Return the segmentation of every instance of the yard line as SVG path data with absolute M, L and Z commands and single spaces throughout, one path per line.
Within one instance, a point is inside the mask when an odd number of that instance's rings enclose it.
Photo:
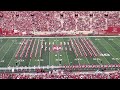
M 109 51 L 105 48 L 112 56 L 113 57 L 114 57 Z M 101 43 L 100 44 L 103 46 Z M 119 63 L 118 60 L 117 62 Z
M 59 53 L 57 53 L 58 59 L 59 61 Z M 56 39 L 56 45 L 57 43 L 57 37 Z
M 84 55 L 82 54 L 80 49 L 75 39 L 73 39 L 74 42 L 76 46 L 81 57 Z
M 70 62 L 68 56 L 67 51 L 65 51 L 68 61 L 68 62 L 70 66 Z M 62 40 L 64 41 L 63 37 Z
M 19 45 L 16 50 L 9 63 L 8 62 L 8 67 L 14 57 L 16 53 L 19 48 L 20 44 Z M 15 40 L 16 40 L 16 39 L 15 38 Z
M 19 53 L 20 53 L 22 46 L 24 45 L 25 39 L 23 40 L 22 38 L 22 43 L 19 47 L 18 51 L 16 53 L 15 57 L 17 58 Z
M 96 49 L 100 54 L 102 54 L 100 50 L 96 47 L 94 43 L 89 39 L 91 43 Z M 106 57 L 103 56 L 104 59 L 106 59 L 106 61 L 110 64 L 108 60 L 107 61 Z M 100 41 L 99 43 L 101 44 Z
M 38 38 L 37 49 L 36 47 L 35 58 L 37 56 L 38 50 L 39 43 L 39 39 Z
M 32 43 L 33 39 L 31 39 L 26 52 L 25 54 L 25 58 L 27 58 L 28 54 L 29 50 L 30 52 L 30 47 Z
M 83 40 L 84 39 L 80 39 L 80 41 L 81 41 L 88 52 L 89 56 L 92 57 L 92 54 L 88 48 Z
M 77 39 L 77 40 L 81 48 L 81 49 L 84 53 L 85 54 L 87 53 L 85 51 L 78 38 Z M 86 57 L 85 58 L 89 64 L 90 64 L 90 63 Z
M 0 49 L 1 50 L 8 41 L 10 39 L 8 39 Z
M 117 42 L 116 44 L 114 40 L 112 40 L 113 43 L 119 47 L 120 47 L 118 44 Z M 114 49 L 117 51 L 115 48 Z M 115 39 L 116 39 L 116 38 L 115 37 Z M 119 39 L 118 38 L 118 40 L 119 40 Z
M 92 53 L 93 51 L 93 57 L 95 54 L 95 58 L 97 55 L 95 51 L 91 45 L 90 45 L 86 39 L 83 40 L 87 43 L 91 50 Z
M 43 38 L 42 40 L 40 50 L 40 59 L 41 57 L 41 52 L 43 48 Z
M 12 42 L 12 43 L 8 49 L 5 53 L 3 57 L 2 57 L 0 61 L 2 60 L 9 50 L 13 44 L 15 42 Z
M 116 49 L 113 48 L 115 47 L 113 47 L 106 41 L 112 48 L 117 52 Z M 110 52 L 106 49 L 112 56 L 113 57 L 115 58 Z M 119 63 L 116 59 L 116 61 L 120 64 L 120 61 Z M 106 40 L 103 38 L 102 38 L 102 39 Z M 118 53 L 119 53 L 119 52 L 118 51 Z
M 74 52 L 76 56 L 77 59 L 78 57 L 78 55 L 73 43 L 71 38 L 70 37 L 70 42 Z
M 39 48 L 40 40 L 38 39 L 39 43 L 38 41 L 39 44 L 38 45 Z M 40 66 L 40 58 L 39 60 L 39 68 Z M 38 51 L 37 52 L 38 54 Z
M 27 50 L 28 42 L 29 42 L 28 39 L 25 43 L 25 45 L 23 49 L 21 54 L 20 55 L 21 60 L 23 56 L 23 53 L 24 55 L 26 48 Z
M 49 67 L 50 65 L 50 50 L 48 48 L 49 54 Z M 48 37 L 48 41 L 49 43 L 49 39 Z M 50 49 L 50 44 L 49 47 Z
M 77 59 L 79 55 L 77 53 L 76 49 L 74 45 L 73 43 L 72 45 L 73 42 L 71 38 L 70 39 L 71 45 L 74 51 L 75 55 L 77 55 L 76 57 Z M 78 61 L 79 66 L 80 64 L 79 59 Z
M 18 66 L 18 68 L 21 62 L 19 61 Z M 25 41 L 24 43 L 26 43 L 26 38 Z
M 93 48 L 88 42 L 85 38 L 84 40 L 88 46 L 89 48 L 90 50 L 91 48 L 91 51 L 94 57 L 96 57 L 97 56 L 94 50 L 93 49 Z M 97 61 L 101 66 L 101 64 L 97 59 Z
M 9 50 L 11 48 L 8 49 L 8 50 L 4 55 L 0 61 L 1 61 Z M 11 43 L 11 46 L 10 47 L 13 45 Z M 6 42 L 7 42 L 7 41 L 6 40 Z M 13 41 L 13 43 L 14 43 L 14 42 Z M 5 42 L 5 44 L 6 44 L 6 43 Z M 5 71 L 4 70 L 4 72 L 5 72 Z
M 112 40 L 114 43 L 120 47 L 117 42 L 116 44 L 114 40 Z M 118 39 L 116 40 L 120 41 L 118 38 L 114 37 L 114 39 Z
M 35 38 L 32 49 L 30 53 L 30 57 L 32 60 L 32 57 L 33 53 L 36 40 Z
M 102 65 L 98 60 L 96 61 L 100 64 L 98 65 Z
M 77 39 L 78 45 L 80 46 L 81 50 L 84 54 L 85 58 L 87 55 L 87 54 L 84 49 L 82 44 L 80 42 L 78 38 Z
M 113 37 L 116 39 L 119 41 L 120 41 L 117 37 Z
M 111 41 L 119 47 L 120 47 L 118 44 L 117 42 L 116 44 L 114 40 Z M 118 40 L 119 40 L 119 39 L 118 38 Z
M 29 67 L 30 66 L 31 58 L 30 59 L 28 66 Z
M 32 44 L 33 40 L 33 37 L 30 42 L 29 49 L 28 51 L 30 51 L 30 48 Z M 28 67 L 30 66 L 31 58 L 30 58 L 29 62 Z M 27 53 L 27 55 L 28 55 L 28 54 Z
M 100 54 L 100 50 L 96 48 L 92 41 L 89 39 L 88 40 L 88 41 L 93 47 L 97 53 L 98 54 Z
M 76 46 L 81 57 L 83 56 L 79 47 L 78 44 L 77 44 L 75 39 L 73 37 L 73 40 L 75 44 L 75 46 Z M 78 63 L 80 66 L 80 61 L 78 59 Z
M 116 44 L 114 40 L 111 41 L 119 47 L 120 47 L 118 44 L 117 42 Z M 118 39 L 116 40 L 120 41 L 119 39 L 115 37 L 114 39 Z
M 112 47 L 113 46 L 109 43 L 103 38 L 113 49 L 118 53 L 120 53 L 113 47 Z

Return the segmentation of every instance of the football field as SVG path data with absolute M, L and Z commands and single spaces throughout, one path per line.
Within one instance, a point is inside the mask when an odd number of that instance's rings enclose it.
M 0 40 L 0 67 L 26 67 L 32 67 L 37 66 L 35 67 L 48 66 L 55 66 L 72 65 L 95 64 L 95 65 L 104 64 L 104 65 L 109 64 L 120 64 L 120 37 L 66 37 L 56 38 L 58 37 L 50 38 L 36 38 L 38 37 L 30 38 L 29 37 L 23 38 L 7 38 L 1 37 Z

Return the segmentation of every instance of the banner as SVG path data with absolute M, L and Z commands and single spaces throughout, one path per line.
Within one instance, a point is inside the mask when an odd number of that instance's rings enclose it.
M 120 32 L 120 28 L 116 27 L 108 27 L 108 29 L 104 31 L 106 31 L 106 34 L 119 34 Z

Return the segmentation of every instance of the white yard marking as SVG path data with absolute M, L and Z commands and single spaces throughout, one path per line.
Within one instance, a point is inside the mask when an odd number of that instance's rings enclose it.
M 9 63 L 8 62 L 8 67 L 14 57 L 20 46 L 21 45 L 19 45 L 16 50 Z
M 85 54 L 86 53 L 83 47 L 78 38 L 77 39 L 80 46 L 81 44 L 82 50 Z M 87 58 L 86 56 L 85 58 L 88 63 L 89 65 L 90 63 Z
M 3 44 L 1 48 L 0 49 L 1 50 L 8 41 L 9 39 L 4 43 L 4 46 Z
M 102 65 L 98 60 L 96 61 L 101 65 Z
M 30 66 L 31 60 L 31 58 L 28 65 L 29 66 Z
M 40 59 L 39 61 L 39 68 L 40 66 Z M 43 40 L 43 39 L 42 38 L 42 40 Z M 39 44 L 40 44 L 40 43 L 39 42 Z M 38 47 L 39 47 L 39 46 L 38 45 Z
M 107 43 L 117 52 L 107 41 L 105 42 Z M 112 53 L 109 52 L 109 50 L 105 49 L 113 56 L 112 57 L 116 58 L 112 55 Z M 120 61 L 119 63 L 116 59 L 116 61 L 120 64 Z M 102 39 L 106 40 L 103 38 L 102 38 Z M 118 51 L 118 53 L 119 53 L 119 52 Z
M 59 52 L 57 53 L 58 59 L 59 61 Z M 56 43 L 57 45 L 57 41 L 58 41 L 56 37 Z
M 4 55 L 1 59 L 0 61 L 3 60 L 4 57 L 7 53 L 13 44 L 15 42 L 12 42 L 12 43 L 9 47 L 7 51 L 6 51 Z
M 103 45 L 99 42 L 108 52 L 112 55 Z M 103 57 L 105 58 L 104 55 Z M 107 59 L 107 61 L 108 61 L 108 60 Z M 110 63 L 109 62 L 109 64 L 110 64 Z
M 100 54 L 102 52 L 96 47 L 95 47 Z M 110 64 L 106 58 L 106 57 L 103 56 L 104 59 Z M 93 42 L 92 44 L 95 46 Z M 91 39 L 90 41 L 92 42 Z M 101 44 L 99 41 L 98 42 Z
M 118 44 L 117 42 L 116 44 L 114 40 L 111 41 L 119 47 L 120 47 Z M 118 40 L 120 39 L 115 38 Z
M 43 43 L 43 38 L 41 43 L 40 47 L 41 45 L 40 49 L 40 59 L 42 57 L 41 54 L 42 55 Z
M 68 56 L 67 51 L 65 51 L 68 61 L 69 66 L 70 64 L 70 62 Z M 62 40 L 64 41 L 63 37 Z
M 18 66 L 18 68 L 21 62 L 19 61 Z M 26 41 L 27 41 L 27 40 L 26 39 Z
M 49 43 L 49 67 L 50 65 L 50 41 Z
M 53 44 L 54 46 L 54 41 Z

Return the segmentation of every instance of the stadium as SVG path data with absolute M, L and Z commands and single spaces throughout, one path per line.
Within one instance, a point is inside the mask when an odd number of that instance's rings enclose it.
M 119 79 L 120 77 L 120 70 L 119 72 L 120 64 L 120 12 L 118 11 L 0 11 L 0 79 Z

